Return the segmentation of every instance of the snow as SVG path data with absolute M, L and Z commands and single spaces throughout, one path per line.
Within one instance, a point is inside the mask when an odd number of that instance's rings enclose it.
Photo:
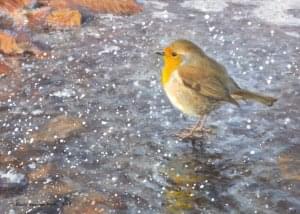
M 293 26 L 300 26 L 300 18 L 296 17 L 289 13 L 290 8 L 294 10 L 300 9 L 300 0 L 266 0 L 262 1 L 256 0 L 253 1 L 249 0 L 216 0 L 212 1 L 202 0 L 186 0 L 181 3 L 181 7 L 185 7 L 199 10 L 203 12 L 221 12 L 227 8 L 232 3 L 236 3 L 246 5 L 254 5 L 255 7 L 252 12 L 252 16 L 253 16 L 262 20 L 276 25 Z

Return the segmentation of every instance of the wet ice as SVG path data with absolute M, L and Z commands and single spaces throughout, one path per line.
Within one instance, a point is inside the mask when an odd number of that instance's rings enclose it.
M 174 208 L 182 212 L 189 211 L 213 213 L 228 212 L 275 212 L 284 213 L 286 207 L 292 211 L 300 206 L 293 182 L 283 180 L 276 162 L 278 155 L 292 144 L 297 144 L 299 140 L 299 100 L 296 96 L 299 90 L 299 51 L 297 38 L 287 34 L 280 26 L 289 22 L 280 18 L 266 22 L 265 10 L 263 15 L 255 15 L 260 8 L 271 8 L 265 3 L 254 2 L 257 8 L 248 5 L 249 1 L 241 5 L 229 3 L 238 1 L 218 1 L 214 2 L 202 1 L 185 1 L 181 2 L 165 1 L 143 1 L 146 8 L 145 12 L 133 17 L 117 17 L 110 15 L 99 15 L 80 29 L 73 31 L 61 31 L 36 35 L 36 38 L 50 44 L 53 50 L 49 59 L 42 61 L 27 58 L 23 65 L 24 73 L 23 92 L 5 103 L 8 107 L 8 111 L 1 111 L 1 141 L 9 142 L 9 146 L 3 146 L 8 155 L 13 154 L 15 146 L 25 142 L 28 135 L 40 129 L 46 122 L 60 114 L 72 115 L 86 120 L 87 130 L 70 138 L 60 140 L 59 144 L 45 147 L 44 151 L 28 152 L 32 157 L 26 166 L 33 170 L 45 162 L 56 163 L 61 171 L 60 175 L 76 183 L 78 193 L 90 190 L 104 191 L 113 195 L 123 197 L 128 205 L 128 213 L 162 213 Z M 205 143 L 205 151 L 186 143 L 176 140 L 172 135 L 182 128 L 193 125 L 196 119 L 185 117 L 171 106 L 159 84 L 161 61 L 153 53 L 178 37 L 191 39 L 202 47 L 207 53 L 223 63 L 234 78 L 241 86 L 278 96 L 281 100 L 271 109 L 248 102 L 242 103 L 240 109 L 227 105 L 209 117 L 208 125 L 216 126 L 217 134 L 210 137 Z M 15 197 L 32 201 L 32 195 L 41 189 L 38 185 L 31 187 Z M 1 201 L 0 211 L 20 210 L 16 207 L 7 207 L 15 198 L 8 197 Z M 284 158 L 281 168 L 286 177 L 295 175 L 283 167 L 288 167 Z M 53 182 L 53 178 L 47 178 L 41 182 L 44 187 Z M 167 169 L 175 166 L 179 172 L 175 176 Z M 22 177 L 22 173 L 10 171 L 10 175 Z M 287 18 L 287 10 L 279 10 Z M 290 32 L 299 33 L 297 29 L 291 28 Z M 164 165 L 167 172 L 160 173 Z M 293 19 L 291 23 L 296 24 L 298 19 Z M 188 206 L 181 206 L 184 201 Z M 112 208 L 116 213 L 120 211 Z

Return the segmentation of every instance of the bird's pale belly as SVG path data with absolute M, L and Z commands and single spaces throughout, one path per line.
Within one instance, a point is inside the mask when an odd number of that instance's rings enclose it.
M 195 116 L 198 117 L 207 114 L 218 107 L 219 106 L 219 102 L 218 102 L 200 94 L 185 86 L 180 79 L 176 78 L 176 76 L 172 78 L 171 78 L 169 82 L 168 83 L 164 85 L 164 89 L 171 103 L 177 108 L 184 113 L 191 116 Z

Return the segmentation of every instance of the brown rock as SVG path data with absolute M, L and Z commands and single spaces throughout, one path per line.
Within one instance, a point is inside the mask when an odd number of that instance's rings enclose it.
M 56 181 L 43 185 L 43 189 L 42 191 L 47 194 L 58 195 L 64 195 L 72 192 L 76 190 L 75 189 L 73 185 L 65 181 L 59 180 L 57 181 Z
M 0 8 L 2 11 L 11 12 L 16 12 L 14 11 L 19 10 L 31 4 L 33 4 L 34 0 L 1 0 L 0 3 Z
M 12 30 L 14 26 L 13 27 L 14 23 L 14 20 L 12 19 L 13 18 L 5 14 L 0 14 L 0 29 Z
M 21 77 L 20 72 L 21 74 L 20 68 L 20 64 L 16 59 L 12 58 L 8 58 L 6 59 L 5 60 L 5 66 L 3 62 L 2 68 L 2 72 L 0 75 L 0 85 L 0 101 L 4 101 L 11 97 L 15 96 L 20 90 L 21 88 Z
M 82 213 L 84 210 L 84 213 L 96 214 L 101 213 L 107 213 L 105 207 L 107 207 L 115 209 L 125 209 L 127 208 L 126 204 L 122 201 L 120 197 L 113 197 L 109 196 L 96 192 L 92 192 L 85 194 L 81 194 L 80 196 L 73 198 L 73 199 L 70 204 L 64 207 L 64 213 Z
M 11 35 L 5 32 L 1 31 L 0 32 L 0 52 L 1 52 L 5 54 L 19 54 L 23 53 L 23 51 L 18 45 L 15 38 Z
M 46 26 L 46 21 L 47 17 L 50 13 L 51 12 L 51 8 L 49 7 L 41 7 L 43 8 L 38 8 L 30 11 L 26 13 L 26 16 L 28 20 L 28 26 L 33 30 L 37 30 L 44 29 Z
M 38 4 L 45 6 L 50 6 L 52 8 L 56 9 L 69 8 L 71 3 L 72 3 L 72 1 L 66 0 L 38 0 Z
M 81 119 L 69 116 L 62 115 L 50 120 L 45 126 L 38 131 L 33 133 L 31 136 L 31 142 L 36 143 L 34 142 L 39 142 L 54 143 L 61 139 L 65 139 L 77 133 L 82 130 L 83 130 L 84 126 L 83 127 L 83 122 Z
M 0 77 L 6 76 L 7 75 L 12 72 L 12 69 L 5 63 L 0 61 Z
M 300 181 L 300 154 L 299 156 L 300 150 L 300 145 L 296 145 L 298 146 L 293 146 L 293 147 L 280 153 L 279 157 L 277 161 L 281 174 L 283 178 L 289 180 L 293 180 Z
M 75 27 L 79 27 L 81 24 L 81 16 L 80 12 L 76 10 L 64 9 L 59 9 L 51 12 L 47 17 L 46 21 L 48 26 L 49 26 L 52 28 L 60 28 Z
M 17 168 L 22 166 L 23 164 L 22 162 L 15 157 L 11 155 L 1 154 L 0 155 L 0 167 L 4 167 L 6 168 L 11 166 Z
M 103 207 L 99 207 L 95 206 L 95 204 L 84 201 L 76 200 L 75 200 L 70 203 L 72 204 L 63 207 L 63 213 L 66 214 L 83 214 L 81 213 L 90 214 L 103 214 L 108 212 Z
M 39 43 L 39 45 L 31 40 L 31 35 L 28 33 L 23 32 L 19 32 L 16 36 L 16 40 L 18 45 L 22 50 L 22 53 L 28 53 L 37 57 L 38 58 L 44 57 L 48 54 L 43 50 L 46 46 L 43 47 L 43 49 Z
M 45 55 L 45 51 L 41 50 L 41 48 L 32 42 L 29 35 L 26 33 L 19 32 L 19 33 L 15 35 L 16 36 L 10 34 L 3 31 L 0 31 L 0 52 L 1 52 L 8 55 L 17 55 L 25 53 L 29 53 L 39 57 L 42 55 Z
M 23 12 L 25 7 L 29 7 L 29 6 L 34 4 L 36 0 L 1 0 L 0 3 L 0 10 L 2 14 L 1 20 L 2 26 L 4 22 L 4 27 L 7 29 L 19 28 L 18 29 L 22 28 L 27 25 L 26 24 L 26 17 L 25 17 Z
M 142 7 L 134 0 L 39 0 L 39 4 L 40 3 L 44 5 L 47 5 L 53 8 L 70 8 L 77 9 L 84 8 L 89 10 L 93 12 L 97 12 L 110 13 L 126 15 L 134 14 L 142 11 Z
M 116 196 L 109 196 L 102 194 L 98 192 L 91 192 L 85 197 L 83 197 L 84 200 L 89 202 L 93 202 L 99 204 L 103 204 L 107 206 L 108 207 L 116 209 L 126 209 L 127 207 L 125 203 L 124 203 L 120 197 Z
M 30 144 L 21 144 L 16 150 L 12 152 L 12 154 L 13 156 L 18 158 L 24 161 L 28 161 L 27 160 L 42 156 L 45 152 L 45 151 Z
M 43 165 L 38 168 L 27 174 L 27 176 L 29 180 L 29 182 L 33 183 L 34 182 L 42 179 L 46 179 L 47 177 L 56 175 L 57 173 L 57 169 L 55 165 L 48 163 Z

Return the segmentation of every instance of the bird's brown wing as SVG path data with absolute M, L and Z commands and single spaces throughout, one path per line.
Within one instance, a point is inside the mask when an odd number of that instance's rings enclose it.
M 195 91 L 195 92 L 200 94 L 217 100 L 230 102 L 238 106 L 239 105 L 230 95 L 229 90 L 226 84 L 222 83 L 222 82 L 218 77 L 218 76 L 211 73 L 203 72 L 199 71 L 199 68 L 190 66 L 184 66 L 179 69 L 178 70 L 179 75 L 185 85 Z

